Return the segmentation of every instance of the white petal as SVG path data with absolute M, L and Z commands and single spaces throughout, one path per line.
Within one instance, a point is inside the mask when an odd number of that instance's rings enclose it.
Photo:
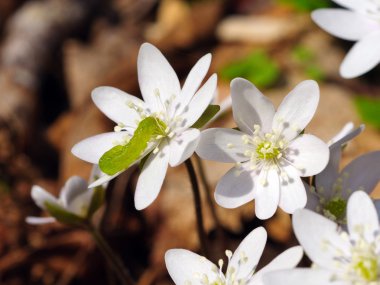
M 341 172 L 340 177 L 343 181 L 343 189 L 349 189 L 353 191 L 362 190 L 368 193 L 371 193 L 379 182 L 380 180 L 380 151 L 376 151 L 365 154 L 359 157 L 354 160 L 344 168 Z
M 334 258 L 335 250 L 341 249 L 343 252 L 347 252 L 349 246 L 348 242 L 341 237 L 338 232 L 338 225 L 330 220 L 307 209 L 299 209 L 293 215 L 293 226 L 296 237 L 310 259 L 315 263 L 323 268 L 329 268 L 334 267 L 335 262 Z M 326 248 L 326 244 L 327 242 L 333 245 L 337 249 Z
M 187 284 L 187 282 L 191 282 L 192 285 L 202 285 L 202 279 L 203 275 L 206 275 L 211 284 L 218 279 L 216 273 L 219 269 L 212 263 L 204 257 L 187 250 L 183 249 L 170 249 L 165 254 L 165 261 L 167 269 L 169 273 L 175 284 L 180 285 Z
M 239 131 L 231 129 L 216 128 L 212 128 L 201 132 L 200 138 L 196 152 L 202 159 L 211 160 L 229 163 L 240 162 L 247 161 L 248 160 L 244 153 L 247 147 L 243 142 L 242 138 L 245 134 Z
M 179 116 L 184 120 L 182 126 L 185 128 L 192 126 L 201 116 L 211 102 L 214 96 L 216 90 L 217 80 L 217 75 L 213 74 L 199 90 L 193 97 L 189 104 L 187 106 L 182 114 Z
M 299 176 L 311 176 L 320 173 L 326 166 L 328 162 L 329 158 L 329 149 L 326 143 L 314 136 L 308 134 L 304 134 L 299 136 L 291 142 L 286 150 L 286 158 L 299 172 Z
M 135 206 L 137 210 L 141 210 L 147 207 L 155 200 L 158 195 L 160 191 L 167 171 L 169 159 L 169 146 L 165 143 L 163 143 L 159 146 L 160 150 L 155 154 L 151 154 L 145 163 L 137 182 L 135 196 L 134 198 L 135 202 Z
M 317 207 L 321 204 L 320 202 L 320 198 L 313 192 L 311 190 L 309 185 L 307 185 L 304 181 L 304 185 L 307 197 L 307 203 L 305 207 L 306 208 L 311 210 L 315 212 L 317 211 Z M 329 195 L 324 195 L 327 193 L 325 192 L 321 193 L 318 194 L 322 195 L 324 198 L 328 199 L 329 197 Z
M 320 269 L 300 268 L 295 269 L 289 270 L 290 269 L 276 271 L 263 275 L 263 280 L 265 285 L 319 285 L 329 285 L 327 284 L 342 285 L 346 283 L 338 281 L 332 281 L 333 272 L 329 270 Z M 346 285 L 349 285 L 348 281 Z
M 283 168 L 283 169 L 287 176 L 286 178 L 280 177 L 280 194 L 279 207 L 286 212 L 291 214 L 296 210 L 305 207 L 307 200 L 306 192 L 302 181 L 299 176 L 298 172 L 293 166 L 289 165 Z
M 42 209 L 46 210 L 45 203 L 48 202 L 52 204 L 57 204 L 58 202 L 58 200 L 52 195 L 40 186 L 34 185 L 31 190 L 31 196 L 34 201 L 37 205 L 39 207 Z
M 367 72 L 376 66 L 380 61 L 380 31 L 377 31 L 365 36 L 353 46 L 346 56 L 340 67 L 340 73 L 342 77 L 347 78 L 353 78 L 361 75 Z
M 297 85 L 284 99 L 278 109 L 273 119 L 273 124 L 272 126 L 274 131 L 282 132 L 282 135 L 289 141 L 296 137 L 307 125 L 313 117 L 317 107 L 319 99 L 319 88 L 317 83 L 312 80 L 306 80 Z
M 254 181 L 258 181 L 255 186 L 256 191 L 255 204 L 255 212 L 257 217 L 262 220 L 267 219 L 273 216 L 276 211 L 277 207 L 279 203 L 280 192 L 279 177 L 275 169 L 271 169 L 267 171 L 262 170 L 259 177 Z
M 34 217 L 30 216 L 25 219 L 26 223 L 33 225 L 38 225 L 47 224 L 51 223 L 56 222 L 56 219 L 52 217 Z
M 94 182 L 104 175 L 106 173 L 103 173 L 100 169 L 98 165 L 94 164 L 92 167 L 92 168 L 89 179 L 89 184 L 93 183 Z M 107 182 L 103 184 L 102 185 L 103 188 L 107 188 L 108 184 L 108 182 Z
M 296 267 L 302 258 L 303 254 L 303 250 L 301 246 L 295 246 L 286 250 L 279 255 L 274 259 L 267 265 L 257 272 L 250 281 L 250 284 L 258 285 L 263 283 L 262 280 L 262 276 L 266 273 L 283 269 L 290 269 Z
M 74 145 L 71 151 L 74 155 L 81 159 L 94 164 L 98 164 L 100 159 L 103 154 L 118 144 L 122 144 L 129 135 L 127 132 L 108 132 L 110 133 L 105 133 L 93 136 L 85 139 Z
M 200 132 L 198 129 L 188 129 L 175 137 L 171 140 L 169 145 L 170 147 L 170 153 L 169 164 L 173 167 L 177 166 L 183 162 L 191 156 L 194 152 L 197 146 L 199 140 Z
M 323 171 L 316 175 L 315 180 L 316 185 L 318 190 L 319 189 L 323 188 L 325 195 L 323 195 L 327 198 L 330 196 L 327 194 L 332 194 L 331 190 L 333 185 L 336 181 L 339 175 L 339 169 L 341 157 L 342 150 L 342 146 L 355 137 L 361 133 L 364 129 L 364 125 L 360 125 L 356 130 L 352 130 L 341 137 L 337 137 L 335 142 L 331 144 L 329 148 L 330 152 L 329 160 L 327 165 Z
M 251 172 L 244 170 L 244 168 L 238 169 L 235 167 L 233 167 L 220 179 L 216 187 L 215 195 L 215 199 L 217 203 L 221 206 L 225 208 L 235 208 L 245 204 L 253 200 L 255 195 L 254 188 L 255 187 Z
M 258 227 L 252 231 L 244 239 L 235 251 L 228 265 L 227 273 L 231 267 L 237 270 L 236 279 L 246 278 L 256 267 L 258 263 L 266 244 L 267 236 L 266 230 L 262 227 Z M 247 258 L 246 262 L 242 262 L 242 256 Z
M 96 180 L 91 183 L 88 187 L 88 188 L 92 188 L 107 184 L 108 184 L 108 182 L 119 175 L 125 171 L 121 171 L 111 176 L 108 175 L 104 173 Z
M 144 102 L 138 98 L 122 91 L 116 88 L 103 86 L 104 87 L 98 87 L 93 90 L 91 95 L 93 100 L 95 104 L 105 115 L 116 123 L 122 123 L 126 126 L 136 128 L 139 121 L 141 120 L 140 115 L 135 109 L 130 107 L 129 104 L 131 103 L 144 109 L 146 108 Z
M 272 123 L 273 117 L 275 113 L 275 109 L 271 101 L 266 97 L 250 82 L 242 78 L 236 78 L 231 81 L 231 92 L 233 115 L 234 119 L 240 130 L 246 133 L 253 134 L 254 128 L 253 130 L 254 125 L 260 125 L 264 133 L 271 132 Z
M 177 97 L 180 93 L 180 84 L 177 76 L 171 65 L 157 48 L 148 43 L 144 43 L 141 47 L 138 56 L 138 78 L 139 84 L 144 101 L 150 107 L 152 112 L 164 110 L 165 101 L 169 101 L 172 96 Z M 160 96 L 156 96 L 158 92 Z
M 86 181 L 80 177 L 74 176 L 68 179 L 61 191 L 59 199 L 64 207 L 66 209 L 70 212 L 75 214 L 79 216 L 85 216 L 91 201 L 93 193 L 93 189 L 89 189 Z
M 366 35 L 380 28 L 380 25 L 375 21 L 370 19 L 364 15 L 351 11 L 343 9 L 318 9 L 311 14 L 313 20 L 323 29 L 329 33 L 337 37 L 347 40 L 351 40 L 356 41 L 362 38 Z
M 178 113 L 182 113 L 183 109 L 187 106 L 198 89 L 207 73 L 210 66 L 212 56 L 211 54 L 207 54 L 200 59 L 198 61 L 191 70 L 186 80 L 179 96 L 178 96 L 173 104 L 172 112 Z
M 331 147 L 335 145 L 340 145 L 340 146 L 344 145 L 357 136 L 364 131 L 365 127 L 364 123 L 357 128 L 355 130 L 354 127 L 352 123 L 351 122 L 346 124 L 338 134 L 332 138 L 328 144 Z
M 376 8 L 376 3 L 375 1 L 367 0 L 331 0 L 333 1 L 339 5 L 343 7 L 345 7 L 351 10 L 361 12 L 365 12 L 369 10 L 372 10 Z
M 347 208 L 347 223 L 350 236 L 356 237 L 361 233 L 357 231 L 360 227 L 364 229 L 364 233 L 368 241 L 371 242 L 374 240 L 375 232 L 379 231 L 379 220 L 376 209 L 370 197 L 365 192 L 361 191 L 355 191 L 350 197 L 348 201 Z

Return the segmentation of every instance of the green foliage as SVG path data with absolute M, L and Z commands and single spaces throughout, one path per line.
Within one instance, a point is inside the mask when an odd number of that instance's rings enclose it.
M 199 129 L 201 128 L 205 125 L 219 112 L 220 108 L 220 106 L 218 105 L 209 105 L 206 109 L 202 115 L 202 116 L 190 127 Z
M 312 79 L 319 81 L 323 80 L 325 77 L 323 70 L 319 68 L 314 52 L 305 46 L 299 45 L 293 49 L 291 53 L 293 58 L 295 62 L 304 72 L 306 77 Z
M 157 118 L 153 117 L 147 117 L 141 121 L 135 131 L 133 136 L 130 140 L 126 145 L 118 145 L 112 148 L 108 151 L 100 158 L 99 162 L 99 166 L 101 170 L 105 173 L 109 175 L 113 175 L 119 172 L 128 168 L 132 164 L 139 159 L 148 146 L 149 141 L 156 137 L 160 135 L 165 135 L 166 124 Z
M 312 11 L 316 9 L 330 7 L 331 5 L 331 0 L 277 0 L 278 3 L 284 5 L 289 6 L 293 8 L 297 11 L 304 12 L 308 12 Z
M 50 215 L 57 219 L 58 221 L 68 225 L 80 225 L 84 224 L 85 220 L 85 219 L 67 211 L 63 208 L 57 204 L 53 203 L 45 202 L 45 206 Z
M 376 98 L 372 98 L 359 96 L 357 97 L 356 97 L 354 102 L 359 113 L 363 121 L 374 126 L 379 129 L 380 129 L 380 99 Z
M 259 50 L 252 53 L 246 57 L 230 64 L 224 67 L 220 70 L 220 74 L 221 78 L 227 80 L 231 80 L 237 77 L 242 77 L 250 81 L 255 84 L 259 88 L 264 88 L 272 86 L 277 82 L 280 76 L 280 70 L 277 63 L 268 55 L 268 53 L 262 50 Z

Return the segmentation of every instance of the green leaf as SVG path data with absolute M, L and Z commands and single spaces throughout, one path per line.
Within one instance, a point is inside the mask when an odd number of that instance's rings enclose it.
M 296 11 L 305 12 L 313 11 L 313 10 L 321 8 L 326 8 L 331 6 L 331 1 L 329 0 L 277 0 L 278 3 L 284 5 L 289 6 L 296 10 Z
M 321 81 L 325 79 L 325 74 L 323 70 L 319 67 L 319 64 L 315 55 L 314 51 L 302 45 L 298 45 L 293 49 L 291 53 L 293 58 L 298 66 L 302 69 L 304 73 L 307 78 L 319 81 Z
M 220 108 L 220 106 L 218 105 L 209 105 L 201 116 L 191 127 L 191 128 L 195 128 L 199 129 L 201 128 L 207 123 L 219 112 Z
M 165 123 L 159 119 L 154 117 L 147 117 L 141 121 L 135 131 L 133 136 L 130 140 L 126 145 L 118 145 L 110 149 L 110 150 L 103 154 L 99 161 L 99 166 L 101 170 L 105 173 L 109 175 L 113 175 L 121 171 L 126 169 L 137 160 L 141 158 L 141 156 L 146 149 L 150 140 L 160 135 L 165 135 L 165 131 L 166 127 Z
M 355 98 L 354 102 L 359 113 L 359 114 L 364 122 L 368 123 L 379 129 L 380 129 L 380 99 L 376 98 L 362 97 L 360 96 L 359 98 L 359 96 Z
M 237 77 L 241 77 L 245 78 L 255 84 L 259 88 L 263 88 L 273 86 L 278 80 L 280 76 L 280 70 L 277 63 L 268 55 L 268 53 L 262 50 L 259 50 L 252 53 L 246 57 L 240 60 L 231 63 L 220 70 L 220 74 L 221 78 L 227 80 L 231 80 Z
M 85 221 L 85 219 L 74 214 L 70 212 L 69 212 L 57 204 L 46 202 L 45 201 L 45 206 L 50 215 L 57 219 L 60 222 L 70 225 L 82 225 Z
M 93 189 L 94 192 L 88 209 L 87 218 L 90 219 L 95 212 L 103 205 L 105 198 L 105 191 L 104 187 L 100 186 L 97 187 Z

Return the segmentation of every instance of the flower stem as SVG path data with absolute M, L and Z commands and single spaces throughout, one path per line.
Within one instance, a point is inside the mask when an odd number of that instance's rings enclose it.
M 207 241 L 203 222 L 203 218 L 201 200 L 200 192 L 198 183 L 195 171 L 192 163 L 190 158 L 185 161 L 185 163 L 188 173 L 192 187 L 196 217 L 197 223 L 197 228 L 201 249 L 202 255 L 208 258 Z
M 197 167 L 199 171 L 199 173 L 200 179 L 205 191 L 207 201 L 217 229 L 219 230 L 221 228 L 221 224 L 218 216 L 215 209 L 211 194 L 211 190 L 207 181 L 206 175 L 201 159 L 197 156 L 195 156 Z
M 119 279 L 123 285 L 134 285 L 135 283 L 132 278 L 129 272 L 125 267 L 122 261 L 115 253 L 111 248 L 100 232 L 94 226 L 90 225 L 87 229 L 92 236 L 96 243 L 98 247 L 107 260 L 113 270 L 117 275 Z

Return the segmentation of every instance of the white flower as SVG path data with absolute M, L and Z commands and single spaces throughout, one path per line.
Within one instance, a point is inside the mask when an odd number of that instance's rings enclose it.
M 278 205 L 286 212 L 293 213 L 296 209 L 305 207 L 307 199 L 305 189 L 299 176 L 312 176 L 323 170 L 328 161 L 329 153 L 327 145 L 319 139 L 309 134 L 300 135 L 314 115 L 319 99 L 319 92 L 318 85 L 313 81 L 304 81 L 297 86 L 286 96 L 276 112 L 272 103 L 256 87 L 246 80 L 238 78 L 231 81 L 231 89 L 233 116 L 240 130 L 214 128 L 203 131 L 196 151 L 201 158 L 236 164 L 232 169 L 223 176 L 216 187 L 215 198 L 218 204 L 226 208 L 235 208 L 255 199 L 255 213 L 261 219 L 267 219 L 275 213 Z
M 361 190 L 371 194 L 380 179 L 380 151 L 376 151 L 368 153 L 357 158 L 350 163 L 339 173 L 339 168 L 342 149 L 343 145 L 363 131 L 365 125 L 363 125 L 352 131 L 330 146 L 330 157 L 329 162 L 325 169 L 315 177 L 315 188 L 312 187 L 307 191 L 308 199 L 306 207 L 312 210 L 316 211 L 337 222 L 343 224 L 345 223 L 345 214 L 348 197 L 355 191 Z
M 228 250 L 225 253 L 228 259 L 227 268 L 224 275 L 223 268 L 224 263 L 221 258 L 218 263 L 219 268 L 214 264 L 204 257 L 184 249 L 172 249 L 167 251 L 165 255 L 165 262 L 170 275 L 176 285 L 236 285 L 234 284 L 244 285 L 248 284 L 253 285 L 262 285 L 261 277 L 265 273 L 281 269 L 292 268 L 296 266 L 302 258 L 303 252 L 300 246 L 293 247 L 283 252 L 267 265 L 256 273 L 254 274 L 256 268 L 265 246 L 267 237 L 267 234 L 264 228 L 260 227 L 252 231 L 241 243 L 234 253 Z
M 357 191 L 350 196 L 347 207 L 347 216 L 348 232 L 342 231 L 341 227 L 332 221 L 307 209 L 300 209 L 293 216 L 293 225 L 296 236 L 308 256 L 312 260 L 313 264 L 312 269 L 305 269 L 285 270 L 269 274 L 264 276 L 264 283 L 267 285 L 309 285 L 314 284 L 325 285 L 329 284 L 344 285 L 376 285 L 380 284 L 380 231 L 378 217 L 373 203 L 371 199 L 365 192 Z
M 80 177 L 76 176 L 73 176 L 68 179 L 61 190 L 58 199 L 41 187 L 36 185 L 32 186 L 31 194 L 32 198 L 41 209 L 49 211 L 49 205 L 55 207 L 55 208 L 74 215 L 80 218 L 86 219 L 88 216 L 90 207 L 94 194 L 95 189 L 91 188 L 89 189 L 86 181 Z M 30 224 L 42 224 L 51 223 L 56 221 L 55 217 L 27 217 L 26 222 Z
M 182 90 L 177 76 L 170 64 L 157 48 L 150 44 L 146 43 L 141 46 L 138 56 L 138 81 L 144 101 L 115 88 L 109 87 L 98 87 L 92 93 L 92 99 L 100 110 L 117 124 L 114 132 L 102 134 L 85 139 L 74 146 L 72 150 L 73 154 L 82 159 L 91 163 L 98 164 L 100 157 L 107 151 L 116 145 L 122 145 L 128 142 L 140 121 L 149 116 L 157 117 L 166 124 L 165 135 L 157 137 L 149 146 L 144 155 L 152 151 L 146 161 L 139 177 L 135 194 L 135 207 L 140 210 L 150 205 L 156 198 L 161 188 L 169 165 L 173 167 L 179 165 L 193 154 L 199 138 L 199 130 L 191 127 L 199 118 L 211 102 L 215 93 L 217 81 L 216 74 L 212 75 L 202 87 L 198 90 L 209 68 L 211 60 L 211 54 L 207 54 L 199 60 L 190 72 L 182 88 Z M 109 180 L 118 175 L 119 173 L 112 176 L 105 175 L 89 186 L 94 186 Z
M 376 66 L 380 61 L 380 1 L 376 0 L 332 0 L 336 3 L 348 9 L 318 9 L 312 13 L 312 18 L 322 29 L 339 38 L 356 42 L 345 58 L 340 68 L 340 74 L 346 78 L 353 78 L 361 75 L 367 72 Z

